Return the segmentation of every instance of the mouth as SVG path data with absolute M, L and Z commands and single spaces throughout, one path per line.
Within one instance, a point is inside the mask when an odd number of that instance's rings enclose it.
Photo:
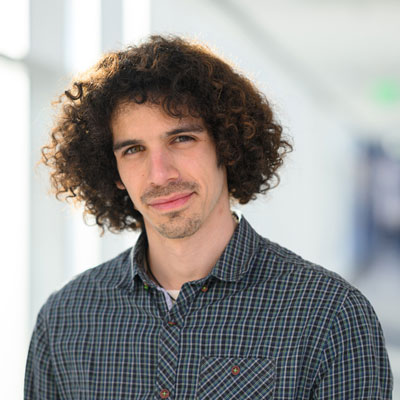
M 180 194 L 169 197 L 171 198 L 161 199 L 157 199 L 150 203 L 148 204 L 153 208 L 162 211 L 170 210 L 175 209 L 181 207 L 187 203 L 190 199 L 194 193 L 195 192 L 190 192 L 192 193 L 184 194 Z

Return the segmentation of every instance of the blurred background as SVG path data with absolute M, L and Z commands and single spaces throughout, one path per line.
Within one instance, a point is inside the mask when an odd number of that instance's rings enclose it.
M 47 171 L 36 165 L 40 157 L 40 147 L 46 142 L 53 115 L 51 103 L 62 92 L 75 73 L 91 66 L 104 51 L 119 49 L 141 40 L 152 33 L 174 33 L 202 41 L 223 57 L 230 60 L 256 83 L 268 97 L 295 147 L 281 171 L 281 184 L 267 195 L 239 209 L 260 233 L 314 262 L 339 273 L 362 291 L 373 304 L 383 327 L 395 380 L 395 399 L 400 399 L 400 10 L 400 2 L 393 0 L 168 0 L 0 0 L 0 101 L 2 136 L 0 151 L 2 193 L 0 200 L 2 215 L 2 255 L 4 263 L 0 285 L 0 306 L 2 326 L 0 333 L 0 398 L 10 400 L 22 398 L 24 368 L 29 341 L 38 311 L 49 295 L 78 273 L 114 256 L 135 243 L 136 235 L 132 233 L 100 237 L 98 228 L 84 224 L 80 210 L 58 202 L 50 195 Z

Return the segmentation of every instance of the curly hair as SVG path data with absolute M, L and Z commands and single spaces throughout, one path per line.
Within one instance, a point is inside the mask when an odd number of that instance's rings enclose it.
M 58 198 L 71 198 L 85 205 L 85 215 L 94 215 L 98 226 L 114 232 L 143 227 L 143 217 L 135 208 L 126 190 L 117 189 L 116 182 L 120 179 L 113 151 L 110 123 L 113 113 L 122 102 L 131 101 L 138 104 L 149 103 L 160 105 L 167 115 L 178 118 L 187 115 L 201 118 L 215 142 L 218 164 L 226 167 L 229 193 L 231 197 L 244 204 L 255 198 L 257 193 L 264 193 L 279 183 L 279 178 L 276 172 L 283 162 L 283 156 L 293 148 L 283 136 L 282 127 L 276 122 L 268 101 L 249 80 L 211 52 L 205 46 L 193 43 L 178 37 L 166 36 L 152 36 L 139 46 L 131 46 L 125 50 L 106 54 L 94 67 L 75 79 L 71 86 L 58 100 L 58 115 L 51 133 L 50 143 L 42 148 L 42 162 L 51 168 L 51 184 Z

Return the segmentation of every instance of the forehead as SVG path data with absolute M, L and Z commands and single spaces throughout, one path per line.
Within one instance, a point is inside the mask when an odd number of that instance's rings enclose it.
M 138 104 L 134 102 L 123 102 L 116 107 L 112 115 L 110 123 L 113 134 L 115 134 L 122 130 L 125 131 L 129 128 L 129 131 L 150 131 L 154 129 L 167 129 L 171 127 L 178 127 L 186 125 L 189 123 L 194 123 L 203 127 L 204 129 L 204 121 L 200 118 L 196 118 L 185 112 L 181 117 L 173 117 L 166 113 L 160 105 L 150 103 Z

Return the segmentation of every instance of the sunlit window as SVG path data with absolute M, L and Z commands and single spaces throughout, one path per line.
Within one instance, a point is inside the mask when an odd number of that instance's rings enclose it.
M 123 0 L 123 39 L 124 43 L 129 44 L 135 44 L 148 35 L 149 35 L 151 26 L 150 25 L 150 0 L 133 1 L 131 0 Z
M 66 53 L 66 64 L 67 69 L 73 72 L 81 72 L 94 64 L 97 60 L 100 53 L 101 31 L 100 14 L 101 16 L 100 0 L 87 0 L 83 1 L 75 0 L 71 0 L 66 3 L 66 33 L 65 37 Z
M 11 58 L 21 58 L 25 57 L 28 51 L 29 45 L 29 0 L 15 0 L 11 1 L 0 1 L 0 54 L 3 54 Z
M 0 198 L 0 209 L 2 210 L 1 229 L 2 278 L 0 282 L 0 313 L 2 321 L 2 327 L 0 331 L 0 374 L 2 381 L 0 388 L 0 399 L 13 399 L 22 398 L 23 376 L 28 336 L 28 283 L 29 273 L 28 262 L 29 206 L 30 189 L 29 180 L 29 136 L 28 132 L 29 84 L 28 77 L 24 67 L 14 62 L 0 60 L 0 85 L 2 92 L 0 103 L 2 130 L 2 144 L 0 148 L 0 161 L 2 194 Z

